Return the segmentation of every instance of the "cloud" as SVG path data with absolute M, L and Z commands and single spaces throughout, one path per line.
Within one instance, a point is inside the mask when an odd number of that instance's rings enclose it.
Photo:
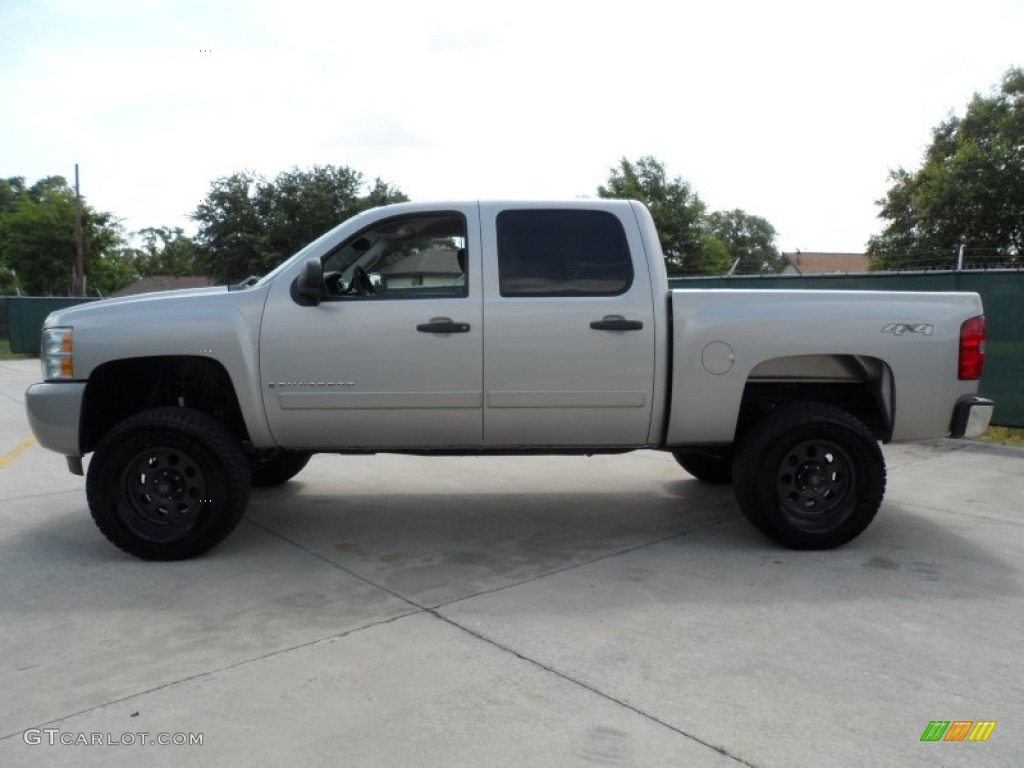
M 537 2 L 498 6 L 454 0 L 369 4 L 290 2 L 93 0 L 89 3 L 9 0 L 0 7 L 0 98 L 6 109 L 0 133 L 3 173 L 34 179 L 82 166 L 84 187 L 93 204 L 127 218 L 127 226 L 180 225 L 214 178 L 248 168 L 270 176 L 293 166 L 338 163 L 398 184 L 414 197 L 572 197 L 593 192 L 619 158 L 653 154 L 690 182 L 713 209 L 741 208 L 768 218 L 780 232 L 781 247 L 856 251 L 878 226 L 874 201 L 883 195 L 889 168 L 916 165 L 934 124 L 997 81 L 1018 55 L 1024 5 L 1006 0 L 976 0 L 969 13 L 950 2 L 865 2 L 846 6 L 787 0 L 704 4 Z

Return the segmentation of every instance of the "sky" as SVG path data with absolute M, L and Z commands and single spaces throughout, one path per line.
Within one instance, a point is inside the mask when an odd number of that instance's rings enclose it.
M 961 114 L 975 92 L 990 93 L 1011 66 L 1024 66 L 1024 3 L 1020 0 L 861 0 L 857 3 L 731 0 L 696 3 L 685 0 L 463 2 L 459 0 L 286 2 L 191 0 L 0 0 L 0 177 L 72 176 L 79 163 L 82 193 L 93 207 L 114 213 L 129 231 L 151 226 L 195 227 L 188 217 L 216 179 L 246 169 L 272 178 L 281 171 L 327 164 L 344 165 L 396 184 L 412 199 L 556 199 L 592 196 L 621 158 L 655 157 L 691 185 L 711 211 L 739 208 L 771 221 L 781 250 L 859 252 L 884 223 L 876 217 L 890 169 L 919 167 L 933 128 L 953 113 Z

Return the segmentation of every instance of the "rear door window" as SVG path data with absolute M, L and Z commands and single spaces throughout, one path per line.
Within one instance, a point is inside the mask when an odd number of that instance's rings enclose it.
M 571 210 L 509 210 L 500 212 L 496 221 L 500 291 L 501 296 L 609 296 L 622 294 L 628 290 L 633 280 L 632 260 L 622 224 L 616 216 L 606 211 Z

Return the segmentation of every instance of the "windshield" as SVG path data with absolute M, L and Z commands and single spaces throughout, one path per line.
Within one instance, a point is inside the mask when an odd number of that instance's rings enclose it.
M 318 238 L 302 248 L 293 255 L 279 264 L 272 270 L 259 279 L 254 285 L 263 285 L 270 281 L 296 261 L 303 260 L 320 247 L 324 241 L 330 238 L 335 230 L 332 229 L 322 235 Z

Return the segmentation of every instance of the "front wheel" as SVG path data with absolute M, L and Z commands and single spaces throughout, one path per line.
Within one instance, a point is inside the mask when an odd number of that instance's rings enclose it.
M 250 482 L 249 465 L 240 444 L 220 422 L 203 412 L 187 408 L 159 408 L 142 412 L 120 422 L 101 440 L 89 465 L 86 488 L 90 511 L 99 529 L 111 542 L 128 553 L 147 560 L 174 560 L 192 558 L 214 547 L 232 531 L 246 510 Z
M 738 447 L 733 472 L 737 501 L 746 518 L 764 534 L 781 545 L 795 549 L 829 549 L 845 544 L 863 532 L 875 517 L 885 491 L 886 473 L 883 455 L 876 439 L 862 422 L 847 412 L 825 404 L 807 403 L 779 407 L 754 425 Z

